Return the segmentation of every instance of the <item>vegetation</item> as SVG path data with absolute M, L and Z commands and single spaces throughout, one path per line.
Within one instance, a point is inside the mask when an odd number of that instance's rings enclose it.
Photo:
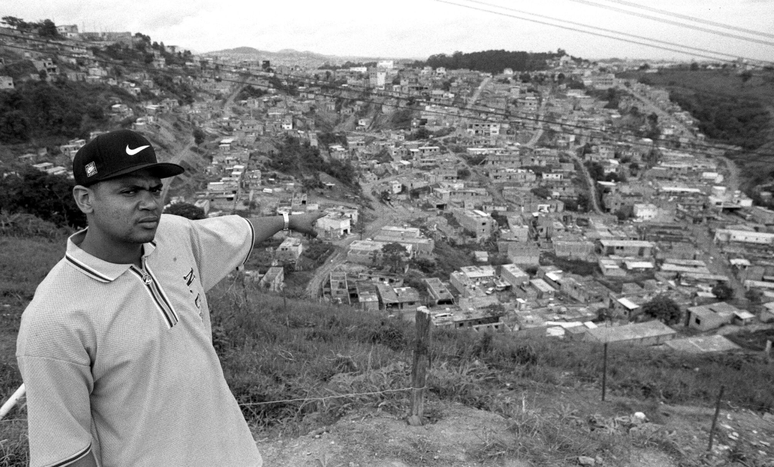
M 226 279 L 207 295 L 212 308 L 213 342 L 220 357 L 227 380 L 251 426 L 259 431 L 292 437 L 331 425 L 352 411 L 365 409 L 385 411 L 401 418 L 408 412 L 414 327 L 410 322 L 385 319 L 383 314 L 293 300 L 264 293 L 236 279 Z M 600 456 L 609 462 L 631 443 L 650 443 L 655 439 L 630 434 L 614 436 L 609 432 L 584 428 L 588 417 L 601 417 L 599 413 L 585 412 L 583 403 L 569 403 L 568 395 L 600 390 L 603 347 L 598 344 L 551 339 L 523 337 L 458 330 L 433 329 L 430 350 L 433 358 L 429 373 L 426 408 L 431 416 L 443 417 L 443 412 L 431 412 L 438 403 L 453 402 L 503 415 L 517 436 L 491 446 L 479 454 L 481 459 L 520 458 L 538 465 L 566 465 L 566 459 L 584 455 Z M 659 420 L 661 403 L 712 406 L 722 384 L 729 403 L 758 412 L 774 409 L 774 396 L 770 390 L 774 367 L 757 358 L 742 354 L 681 354 L 652 348 L 614 346 L 608 351 L 608 395 L 629 400 L 623 405 L 608 406 L 611 416 L 643 411 L 650 419 Z M 61 257 L 64 243 L 44 241 L 53 251 L 42 250 L 39 241 L 6 238 L 0 264 L 4 280 L 4 290 L 28 283 L 24 298 L 30 297 L 39 275 Z M 0 465 L 15 466 L 27 465 L 25 410 L 21 407 L 0 425 Z M 4 400 L 21 382 L 12 355 L 0 355 L 0 395 Z M 19 301 L 10 314 L 3 315 L 0 337 L 13 340 L 23 302 Z M 25 257 L 37 262 L 28 272 L 12 266 Z M 513 394 L 528 398 L 526 410 L 503 388 L 518 389 Z
M 203 219 L 206 217 L 203 209 L 190 203 L 181 202 L 172 204 L 165 208 L 164 213 L 184 217 L 192 220 Z
M 735 161 L 740 169 L 740 179 L 743 189 L 751 195 L 755 186 L 770 179 L 774 168 L 767 149 L 774 141 L 771 130 L 772 120 L 770 104 L 774 96 L 774 74 L 770 68 L 750 75 L 738 72 L 734 67 L 724 67 L 718 70 L 702 70 L 697 66 L 695 70 L 683 69 L 665 69 L 653 74 L 637 73 L 628 73 L 619 76 L 625 78 L 635 78 L 646 84 L 665 88 L 670 91 L 670 98 L 697 119 L 700 130 L 715 141 L 736 145 L 752 151 L 732 152 L 727 155 Z
M 262 97 L 269 92 L 263 89 L 257 88 L 251 85 L 247 85 L 240 90 L 235 99 L 237 101 L 245 100 L 251 98 L 258 98 Z
M 109 106 L 109 96 L 119 94 L 106 86 L 93 86 L 57 78 L 50 83 L 43 81 L 25 81 L 18 84 L 15 89 L 0 93 L 0 143 L 26 143 L 32 138 L 55 136 L 72 138 L 88 136 L 88 132 L 106 125 L 108 121 L 105 111 Z
M 0 200 L 0 209 L 12 213 L 25 213 L 34 215 L 59 227 L 86 227 L 86 217 L 76 205 L 72 195 L 72 189 L 75 183 L 62 175 L 50 175 L 28 166 L 15 173 L 0 179 L 0 193 L 4 193 Z
M 721 282 L 712 287 L 711 291 L 714 296 L 719 300 L 724 301 L 732 299 L 734 295 L 734 289 L 725 283 Z
M 766 135 L 771 123 L 771 116 L 764 103 L 751 99 L 742 99 L 697 92 L 691 94 L 674 90 L 670 95 L 670 99 L 678 104 L 685 110 L 699 120 L 699 129 L 710 138 L 740 146 L 747 149 L 758 149 L 766 140 Z
M 504 68 L 510 68 L 515 71 L 530 71 L 543 70 L 547 68 L 546 61 L 561 57 L 562 53 L 533 53 L 521 51 L 489 50 L 480 52 L 466 53 L 458 51 L 450 55 L 443 54 L 431 55 L 425 62 L 415 62 L 414 66 L 429 66 L 433 68 L 443 67 L 449 69 L 467 69 L 498 74 L 502 72 Z
M 9 27 L 24 33 L 36 32 L 41 37 L 53 39 L 57 39 L 60 38 L 55 23 L 49 19 L 42 20 L 44 21 L 32 22 L 24 21 L 23 19 L 11 16 L 3 16 L 1 22 Z
M 642 311 L 644 315 L 657 319 L 669 325 L 672 324 L 676 324 L 680 321 L 681 313 L 679 306 L 670 298 L 664 295 L 659 295 L 648 302 L 642 305 Z
M 312 147 L 308 141 L 301 142 L 298 138 L 287 136 L 277 150 L 269 152 L 270 168 L 281 172 L 301 178 L 308 176 L 316 177 L 319 171 L 336 178 L 349 187 L 357 191 L 361 188 L 358 183 L 355 168 L 347 161 L 332 160 L 327 163 L 321 156 L 318 148 Z

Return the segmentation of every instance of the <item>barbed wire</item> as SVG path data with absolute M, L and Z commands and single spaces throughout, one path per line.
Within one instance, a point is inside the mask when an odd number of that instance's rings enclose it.
M 340 394 L 340 395 L 305 398 L 287 399 L 283 400 L 259 402 L 247 403 L 239 403 L 239 407 L 248 407 L 273 404 L 282 403 L 301 402 L 322 401 L 332 399 L 349 398 L 354 397 L 374 395 L 382 395 L 387 393 L 400 392 L 429 389 L 425 386 L 421 388 L 411 388 L 389 389 L 378 391 L 359 393 Z

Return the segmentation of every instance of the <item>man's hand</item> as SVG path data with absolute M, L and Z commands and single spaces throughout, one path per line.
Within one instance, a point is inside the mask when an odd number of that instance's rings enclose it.
M 314 226 L 317 219 L 323 217 L 327 214 L 319 210 L 318 212 L 309 213 L 298 215 L 291 215 L 289 219 L 289 228 L 290 230 L 314 237 L 318 236 Z

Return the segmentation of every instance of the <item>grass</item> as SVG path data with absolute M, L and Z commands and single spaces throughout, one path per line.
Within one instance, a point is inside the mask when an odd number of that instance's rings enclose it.
M 403 417 L 408 414 L 414 328 L 412 323 L 392 320 L 380 313 L 372 313 L 267 294 L 228 278 L 208 294 L 212 308 L 213 340 L 228 381 L 249 423 L 257 430 L 293 437 L 332 424 L 354 409 L 375 408 Z M 512 456 L 533 461 L 534 465 L 561 465 L 580 455 L 599 456 L 612 462 L 628 455 L 633 446 L 658 444 L 660 450 L 669 448 L 668 441 L 646 436 L 638 440 L 618 432 L 599 432 L 590 428 L 587 409 L 556 404 L 575 393 L 597 394 L 601 383 L 602 347 L 598 344 L 526 337 L 434 328 L 430 348 L 431 360 L 427 396 L 429 401 L 454 402 L 503 415 L 512 425 L 513 439 L 487 442 L 477 454 L 481 460 Z M 726 386 L 726 403 L 758 412 L 774 410 L 774 368 L 756 354 L 689 355 L 649 348 L 610 346 L 608 366 L 608 395 L 634 401 L 626 406 L 608 406 L 608 417 L 642 409 L 652 420 L 657 416 L 658 403 L 712 406 L 721 386 Z M 12 412 L 12 421 L 0 421 L 0 467 L 26 465 L 25 410 Z M 1 331 L 0 336 L 0 394 L 6 399 L 20 382 L 12 353 L 15 331 Z M 14 305 L 3 321 L 9 329 L 17 329 L 21 306 Z M 14 239 L 3 251 L 25 256 L 24 239 Z M 33 271 L 21 271 L 19 283 L 27 287 L 37 279 Z M 541 400 L 519 405 L 517 397 L 526 395 Z M 417 445 L 414 460 L 424 459 L 427 450 Z

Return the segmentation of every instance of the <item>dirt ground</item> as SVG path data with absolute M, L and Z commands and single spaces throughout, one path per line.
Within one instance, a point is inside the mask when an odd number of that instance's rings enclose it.
M 422 426 L 410 426 L 404 418 L 373 409 L 353 412 L 333 425 L 297 438 L 285 438 L 255 434 L 266 466 L 329 467 L 409 467 L 418 466 L 449 467 L 486 466 L 523 467 L 542 465 L 528 462 L 528 456 L 518 457 L 510 447 L 520 444 L 512 422 L 496 414 L 456 404 L 443 404 L 432 409 L 438 419 Z M 569 456 L 555 465 L 585 465 L 633 467 L 724 466 L 774 466 L 774 416 L 756 414 L 746 410 L 721 412 L 718 421 L 712 454 L 707 452 L 708 440 L 714 409 L 708 408 L 661 406 L 643 423 L 634 427 L 621 422 L 622 417 L 608 415 L 630 405 L 630 401 L 614 399 L 605 403 L 593 403 L 577 412 L 581 423 L 595 424 L 600 429 L 616 430 L 632 444 L 612 457 L 609 453 L 583 459 L 578 456 Z M 600 411 L 589 416 L 596 408 Z

